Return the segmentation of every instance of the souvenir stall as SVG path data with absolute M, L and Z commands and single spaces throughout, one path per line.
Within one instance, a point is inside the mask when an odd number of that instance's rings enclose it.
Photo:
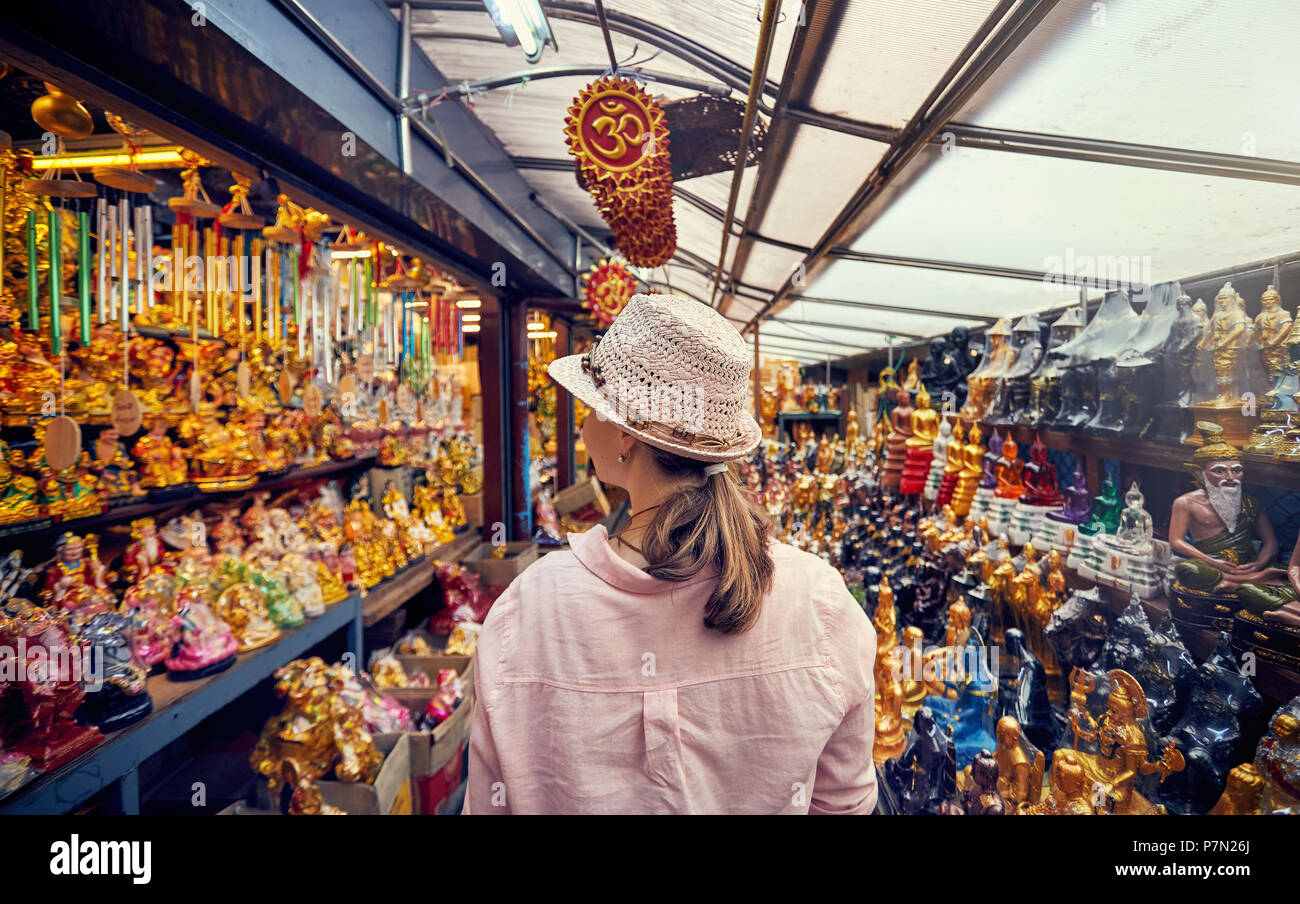
M 0 105 L 26 113 L 0 150 L 3 262 L 0 275 L 0 642 L 7 656 L 0 686 L 0 813 L 165 809 L 166 774 L 187 769 L 174 744 L 228 711 L 257 719 L 241 700 L 268 681 L 287 703 L 240 765 L 263 780 L 261 807 L 291 813 L 436 811 L 457 788 L 472 698 L 473 639 L 491 601 L 494 575 L 456 564 L 481 546 L 484 471 L 476 343 L 482 300 L 472 285 L 348 221 L 298 200 L 274 180 L 215 163 L 182 143 L 184 136 L 147 130 L 117 111 L 93 108 L 50 81 L 5 63 Z M 389 632 L 432 612 L 428 621 L 396 641 Z

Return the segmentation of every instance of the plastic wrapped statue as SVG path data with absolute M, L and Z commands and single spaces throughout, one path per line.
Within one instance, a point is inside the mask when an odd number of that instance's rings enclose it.
M 1057 360 L 1062 371 L 1060 413 L 1050 423 L 1054 426 L 1066 428 L 1080 428 L 1096 415 L 1098 361 L 1112 357 L 1139 327 L 1139 317 L 1132 307 L 1128 294 L 1120 290 L 1106 293 L 1097 312 L 1085 328 L 1073 339 L 1052 350 L 1050 354 Z
M 1016 424 L 1034 427 L 1051 422 L 1060 414 L 1062 369 L 1060 359 L 1051 353 L 1073 339 L 1084 325 L 1083 316 L 1077 306 L 1071 306 L 1064 311 L 1051 326 L 1046 352 L 1041 356 L 1039 365 L 1030 376 L 1030 396 L 1028 404 L 1017 411 L 1014 420 Z
M 1031 315 L 1024 315 L 1012 328 L 1013 344 L 1016 349 L 1015 357 L 998 382 L 994 396 L 985 416 L 991 423 L 1002 424 L 1017 423 L 1021 414 L 1030 408 L 1031 380 L 1043 357 L 1043 347 L 1041 342 L 1042 326 L 1038 318 Z
M 913 730 L 901 757 L 885 762 L 884 775 L 904 815 L 938 815 L 943 803 L 956 793 L 956 762 L 953 741 L 936 719 L 928 707 L 922 706 L 916 713 L 913 720 Z
M 1107 435 L 1137 435 L 1146 432 L 1153 415 L 1154 394 L 1150 390 L 1157 376 L 1157 362 L 1179 315 L 1177 300 L 1182 293 L 1178 282 L 1165 282 L 1152 287 L 1151 297 L 1139 319 L 1140 323 L 1136 331 L 1111 358 L 1101 363 L 1098 376 L 1098 413 L 1086 426 L 1091 431 Z
M 1224 790 L 1230 769 L 1250 752 L 1244 748 L 1245 735 L 1259 717 L 1263 700 L 1249 678 L 1242 675 L 1226 634 L 1220 634 L 1214 654 L 1197 668 L 1193 677 L 1186 711 L 1171 732 L 1187 764 L 1187 770 L 1165 781 L 1159 797 L 1171 811 L 1181 814 L 1206 812 Z

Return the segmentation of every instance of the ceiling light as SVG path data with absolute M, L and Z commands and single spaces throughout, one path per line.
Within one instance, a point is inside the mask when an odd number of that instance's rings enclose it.
M 484 0 L 484 4 L 506 46 L 520 46 L 528 63 L 536 63 L 541 57 L 544 47 L 549 43 L 553 49 L 559 50 L 539 0 Z
M 545 324 L 540 321 L 529 321 L 526 325 L 527 330 L 532 331 L 545 329 Z
M 482 315 L 476 314 L 464 314 L 462 317 L 462 322 L 467 323 L 476 323 L 480 321 Z
M 457 307 L 464 309 L 476 309 L 481 307 L 481 300 L 476 298 L 457 300 Z
M 358 249 L 354 250 L 340 250 L 331 252 L 331 259 L 338 259 L 369 258 L 372 252 L 368 249 Z
M 462 325 L 462 333 L 476 333 L 480 331 L 480 326 L 477 324 L 471 323 Z

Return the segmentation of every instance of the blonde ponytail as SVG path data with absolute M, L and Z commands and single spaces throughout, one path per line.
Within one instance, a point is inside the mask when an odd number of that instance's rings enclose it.
M 642 537 L 641 552 L 649 564 L 645 571 L 660 580 L 685 581 L 713 563 L 718 566 L 718 582 L 704 607 L 704 625 L 725 634 L 740 633 L 749 629 L 759 616 L 762 600 L 771 588 L 775 566 L 768 548 L 769 524 L 766 512 L 744 494 L 738 483 L 726 470 L 706 476 L 702 485 L 686 487 L 661 503 Z M 648 446 L 661 470 L 668 474 L 678 475 L 701 470 L 702 462 Z

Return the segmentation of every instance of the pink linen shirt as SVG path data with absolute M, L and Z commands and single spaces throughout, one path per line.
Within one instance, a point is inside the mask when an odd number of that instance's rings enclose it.
M 774 541 L 775 579 L 754 626 L 744 634 L 726 635 L 703 626 L 703 609 L 716 579 L 716 567 L 680 584 L 654 578 L 615 554 L 603 526 L 585 533 L 569 535 L 571 550 L 550 553 L 519 576 L 491 608 L 478 642 L 475 672 L 478 704 L 473 719 L 465 813 L 665 814 L 674 813 L 871 813 L 878 797 L 873 763 L 875 630 L 837 572 L 820 558 Z

